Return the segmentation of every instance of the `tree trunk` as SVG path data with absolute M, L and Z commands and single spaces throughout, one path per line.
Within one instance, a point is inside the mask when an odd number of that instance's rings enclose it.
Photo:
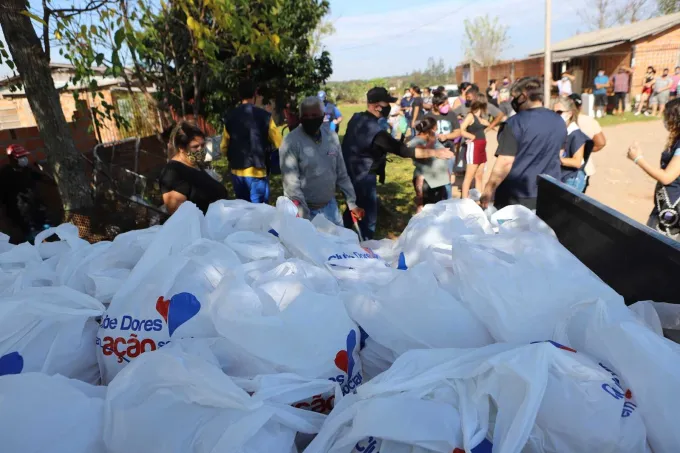
M 17 70 L 21 76 L 26 94 L 42 139 L 45 144 L 48 163 L 53 172 L 67 217 L 70 211 L 82 210 L 93 206 L 92 190 L 85 172 L 85 161 L 76 147 L 69 127 L 61 107 L 59 97 L 52 78 L 48 61 L 29 17 L 20 13 L 27 10 L 27 0 L 4 0 L 0 12 L 0 24 Z

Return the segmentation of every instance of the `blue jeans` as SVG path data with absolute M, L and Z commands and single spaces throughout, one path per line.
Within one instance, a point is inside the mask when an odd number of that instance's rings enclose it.
M 342 227 L 343 225 L 343 220 L 340 214 L 336 199 L 334 197 L 329 203 L 322 207 L 318 209 L 310 209 L 310 220 L 313 220 L 317 215 L 322 214 L 330 221 L 335 224 Z
M 564 183 L 574 188 L 578 191 L 582 193 L 584 192 L 586 187 L 587 177 L 583 170 L 579 170 L 577 173 L 563 180 Z
M 357 197 L 356 204 L 365 211 L 365 217 L 358 223 L 364 240 L 369 240 L 374 238 L 377 224 L 378 210 L 377 183 L 377 176 L 374 174 L 368 174 L 354 182 L 354 187 Z M 351 229 L 353 224 L 350 212 L 346 210 L 343 217 L 345 227 Z
M 255 203 L 267 203 L 269 199 L 269 183 L 268 178 L 261 178 L 237 176 L 232 174 L 232 182 L 236 198 Z

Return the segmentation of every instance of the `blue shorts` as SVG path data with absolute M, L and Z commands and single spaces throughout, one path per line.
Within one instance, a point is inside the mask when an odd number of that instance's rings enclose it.
M 236 198 L 255 203 L 267 203 L 269 200 L 269 183 L 268 178 L 261 178 L 237 176 L 232 174 L 232 183 Z
M 562 182 L 574 188 L 578 191 L 582 193 L 584 192 L 587 185 L 587 176 L 583 170 L 580 170 L 571 176 L 562 179 Z

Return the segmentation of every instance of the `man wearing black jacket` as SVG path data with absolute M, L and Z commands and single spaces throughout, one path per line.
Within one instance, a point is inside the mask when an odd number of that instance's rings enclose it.
M 391 96 L 384 87 L 375 87 L 367 92 L 367 110 L 353 115 L 348 124 L 342 147 L 344 160 L 357 197 L 357 204 L 365 209 L 365 216 L 359 223 L 363 239 L 372 239 L 375 233 L 377 222 L 378 201 L 377 194 L 377 179 L 379 175 L 383 181 L 385 175 L 386 155 L 390 153 L 406 158 L 433 158 L 448 159 L 453 158 L 453 153 L 449 149 L 417 148 L 409 148 L 402 142 L 395 139 L 380 127 L 378 121 L 380 117 L 388 118 L 391 108 L 390 103 L 396 102 L 397 98 Z M 351 227 L 353 222 L 350 212 L 345 211 L 344 222 L 346 227 Z

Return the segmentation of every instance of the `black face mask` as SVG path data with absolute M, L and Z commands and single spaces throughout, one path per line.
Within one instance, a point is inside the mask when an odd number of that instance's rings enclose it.
M 469 108 L 471 105 L 472 101 L 470 100 L 466 100 L 465 103 L 465 107 Z
M 380 113 L 381 117 L 386 118 L 387 118 L 390 116 L 391 108 L 390 106 L 384 107 L 386 106 L 381 106 L 381 110 Z
M 306 134 L 313 136 L 317 135 L 323 123 L 324 119 L 323 117 L 316 117 L 312 118 L 305 118 L 301 119 L 301 125 Z
M 511 105 L 513 109 L 515 112 L 519 112 L 520 107 L 526 102 L 526 97 L 523 93 L 517 97 L 512 99 L 511 101 Z M 521 100 L 520 102 L 520 98 L 524 98 Z

